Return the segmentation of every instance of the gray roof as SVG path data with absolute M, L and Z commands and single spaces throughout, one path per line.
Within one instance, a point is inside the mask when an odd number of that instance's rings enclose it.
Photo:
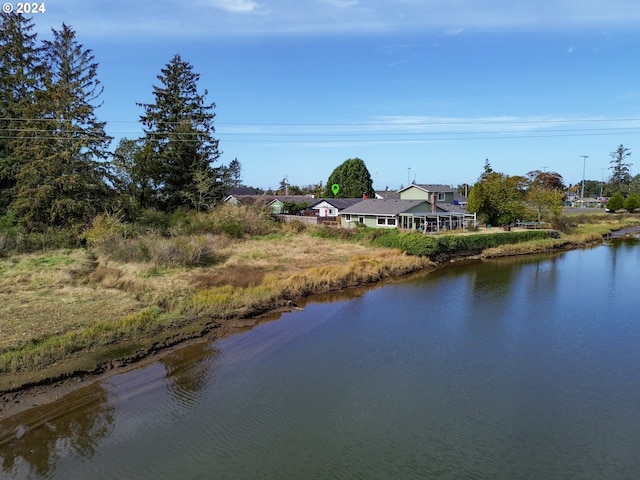
M 233 198 L 239 203 L 245 205 L 250 205 L 255 203 L 270 204 L 277 200 L 283 203 L 287 202 L 300 203 L 306 202 L 309 204 L 315 200 L 311 195 L 291 195 L 287 196 L 283 195 L 229 195 L 224 200 L 225 203 L 229 201 Z
M 383 199 L 398 199 L 400 198 L 400 194 L 396 191 L 392 190 L 378 190 L 374 193 L 379 196 Z
M 437 207 L 447 212 L 454 213 L 470 213 L 461 205 L 457 205 L 449 203 L 437 203 Z
M 431 192 L 439 192 L 441 193 L 454 192 L 455 189 L 448 185 L 440 184 L 410 184 L 399 191 L 401 192 L 413 186 L 418 187 L 426 191 Z
M 227 193 L 227 195 L 231 195 L 235 196 L 240 195 L 257 195 L 256 189 L 252 187 L 242 186 L 238 186 L 230 189 Z
M 389 199 L 365 199 L 358 203 L 343 210 L 342 210 L 341 214 L 383 215 L 397 215 L 423 203 L 429 203 L 424 200 L 411 200 Z
M 316 199 L 310 195 L 276 195 L 270 197 L 272 203 L 277 200 L 283 203 L 288 202 L 299 203 L 303 203 L 305 202 L 309 204 L 313 203 Z
M 323 202 L 325 202 L 331 205 L 339 210 L 342 210 L 364 200 L 361 198 L 323 198 L 318 200 L 309 207 L 313 209 L 317 205 Z

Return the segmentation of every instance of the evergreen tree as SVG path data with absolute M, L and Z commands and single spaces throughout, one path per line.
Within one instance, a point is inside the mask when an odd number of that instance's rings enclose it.
M 26 161 L 17 176 L 16 197 L 11 206 L 17 213 L 21 224 L 32 230 L 42 230 L 52 227 L 71 227 L 86 224 L 98 213 L 107 208 L 112 193 L 105 182 L 107 149 L 111 139 L 104 133 L 104 123 L 97 120 L 94 110 L 100 105 L 94 105 L 102 92 L 102 87 L 97 77 L 97 67 L 91 50 L 86 50 L 76 40 L 74 30 L 63 23 L 61 30 L 52 29 L 53 40 L 43 42 L 43 57 L 46 62 L 46 70 L 43 76 L 43 88 L 35 92 L 34 102 L 26 110 L 26 119 L 15 143 L 16 154 Z
M 169 210 L 192 205 L 194 198 L 199 198 L 201 193 L 196 185 L 196 175 L 199 185 L 208 184 L 213 185 L 214 195 L 217 199 L 221 199 L 223 193 L 220 179 L 224 176 L 224 167 L 213 168 L 212 163 L 218 160 L 220 153 L 218 149 L 218 140 L 214 139 L 215 103 L 206 104 L 207 90 L 200 94 L 197 89 L 199 74 L 193 72 L 193 67 L 176 54 L 157 77 L 161 86 L 153 86 L 154 104 L 137 103 L 145 110 L 139 119 L 145 128 L 146 141 L 150 144 L 153 152 L 153 162 L 158 166 L 153 182 L 156 186 L 155 197 L 158 206 Z
M 614 212 L 624 207 L 624 198 L 621 193 L 617 192 L 610 198 L 606 205 L 606 208 L 611 211 Z
M 373 188 L 371 176 L 363 160 L 357 158 L 347 160 L 333 170 L 327 181 L 324 191 L 324 197 L 351 198 L 361 198 L 365 195 L 373 197 L 375 193 Z M 340 186 L 339 192 L 335 196 L 331 187 L 335 184 Z
M 239 187 L 241 184 L 241 164 L 235 157 L 229 164 L 226 168 L 227 173 L 229 181 L 231 187 Z
M 625 162 L 631 154 L 630 149 L 626 148 L 621 144 L 617 149 L 617 150 L 611 153 L 610 169 L 613 171 L 610 179 L 608 191 L 612 194 L 616 193 L 620 193 L 624 196 L 628 195 L 632 179 L 630 172 L 630 168 L 632 164 Z
M 640 197 L 637 193 L 633 192 L 626 199 L 624 203 L 623 208 L 627 210 L 629 213 L 633 213 L 636 209 L 640 208 Z
M 39 49 L 36 45 L 36 33 L 31 33 L 34 27 L 33 20 L 14 13 L 1 13 L 0 38 L 0 215 L 5 214 L 15 195 L 15 185 L 22 160 L 15 154 L 14 145 L 17 136 L 22 129 L 27 107 L 33 103 L 34 91 L 41 86 L 41 78 L 43 71 L 39 54 Z

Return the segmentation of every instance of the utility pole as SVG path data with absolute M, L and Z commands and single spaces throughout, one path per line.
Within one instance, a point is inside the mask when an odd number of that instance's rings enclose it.
M 604 183 L 603 178 L 603 174 L 604 170 L 606 170 L 605 168 L 601 168 L 601 183 L 600 196 L 602 199 L 603 193 L 603 187 Z
M 407 185 L 408 187 L 411 183 L 410 178 L 411 167 L 408 167 L 408 180 Z
M 580 155 L 583 159 L 583 173 L 582 188 L 581 192 L 582 206 L 584 208 L 584 199 L 585 179 L 585 173 L 586 159 L 589 157 L 586 155 Z

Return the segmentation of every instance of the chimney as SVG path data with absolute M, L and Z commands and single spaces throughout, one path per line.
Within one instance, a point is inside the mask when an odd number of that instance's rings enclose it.
M 434 213 L 436 212 L 436 196 L 435 192 L 432 192 L 431 195 L 431 212 Z

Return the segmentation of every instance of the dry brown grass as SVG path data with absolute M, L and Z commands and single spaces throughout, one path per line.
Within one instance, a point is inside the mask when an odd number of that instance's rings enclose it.
M 198 267 L 172 264 L 174 262 L 117 261 L 102 253 L 96 258 L 84 250 L 48 252 L 38 255 L 20 255 L 0 262 L 0 373 L 44 366 L 59 361 L 69 354 L 129 338 L 154 334 L 165 325 L 183 325 L 184 321 L 195 316 L 221 319 L 249 314 L 276 306 L 296 297 L 335 290 L 417 270 L 431 265 L 427 259 L 408 256 L 395 250 L 373 248 L 349 242 L 314 238 L 304 234 L 286 234 L 272 238 L 228 241 L 207 237 L 207 242 L 217 245 L 218 263 Z M 190 238 L 184 238 L 181 245 L 192 245 Z
M 0 350 L 30 342 L 34 339 L 69 331 L 97 318 L 104 320 L 117 319 L 140 309 L 143 305 L 125 291 L 109 288 L 97 288 L 93 285 L 77 281 L 77 272 L 86 269 L 88 264 L 92 262 L 91 257 L 83 250 L 50 252 L 43 254 L 27 254 L 9 259 L 0 259 Z

